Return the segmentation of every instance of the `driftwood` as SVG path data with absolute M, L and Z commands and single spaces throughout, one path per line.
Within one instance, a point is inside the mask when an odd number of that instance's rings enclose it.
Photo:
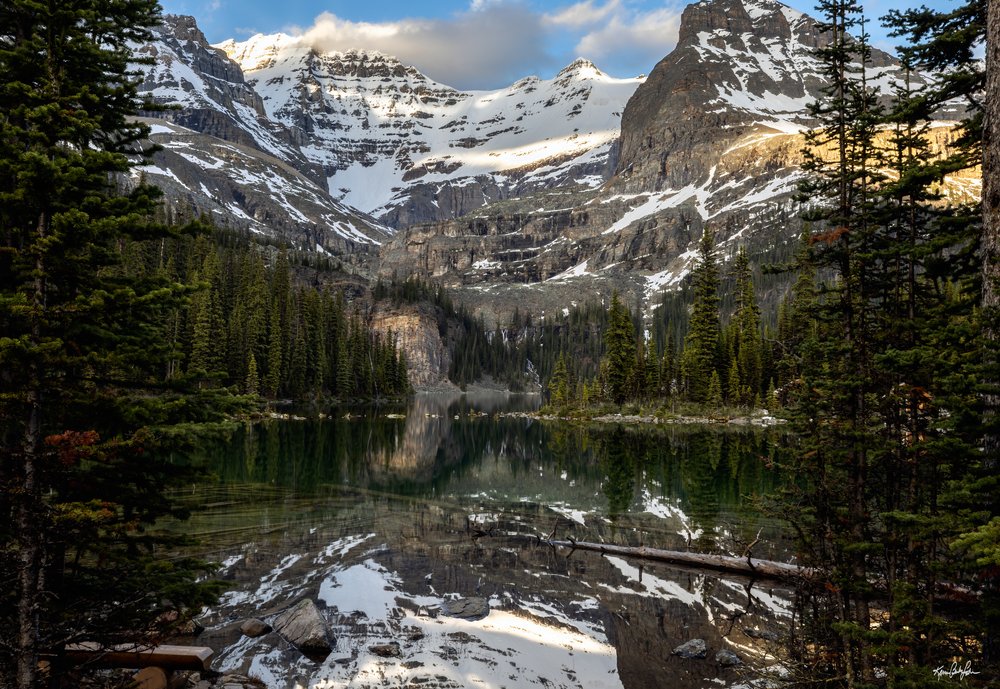
M 86 642 L 77 644 L 70 644 L 65 647 L 65 657 L 69 662 L 79 664 L 86 663 L 102 667 L 142 668 L 149 667 L 159 667 L 165 670 L 192 670 L 201 671 L 209 669 L 214 652 L 211 648 L 194 646 L 160 645 L 151 647 L 132 645 L 124 645 L 108 648 L 96 643 Z
M 738 557 L 657 549 L 643 546 L 633 547 L 571 540 L 565 541 L 548 539 L 541 542 L 551 546 L 599 552 L 608 555 L 615 555 L 738 574 L 755 578 L 785 581 L 792 580 L 811 580 L 816 578 L 815 572 L 811 569 L 791 564 L 748 557 Z
M 545 545 L 598 552 L 603 554 L 642 559 L 676 565 L 682 567 L 723 572 L 759 580 L 763 579 L 790 582 L 794 581 L 820 583 L 824 581 L 823 575 L 815 569 L 802 567 L 792 564 L 746 557 L 738 557 L 658 549 L 642 546 L 634 547 L 569 540 L 554 540 L 550 538 L 539 540 Z M 977 604 L 982 594 L 968 588 L 946 582 L 937 582 L 934 598 L 942 602 L 962 605 Z M 884 595 L 886 588 L 875 583 L 874 589 Z

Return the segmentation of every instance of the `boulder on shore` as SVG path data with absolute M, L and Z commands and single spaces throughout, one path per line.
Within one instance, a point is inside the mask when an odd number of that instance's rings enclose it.
M 328 628 L 315 603 L 309 599 L 303 599 L 293 607 L 281 614 L 274 621 L 274 630 L 305 654 L 310 655 L 326 655 L 332 650 Z

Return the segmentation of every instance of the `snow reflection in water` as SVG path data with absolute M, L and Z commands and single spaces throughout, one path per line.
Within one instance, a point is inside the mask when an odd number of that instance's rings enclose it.
M 422 397 L 399 419 L 385 419 L 386 412 L 319 422 L 276 422 L 242 432 L 213 457 L 220 482 L 196 487 L 189 498 L 201 507 L 187 527 L 205 536 L 202 554 L 224 563 L 219 575 L 234 586 L 205 618 L 207 642 L 220 648 L 216 669 L 243 669 L 274 687 L 420 686 L 433 687 L 733 687 L 752 681 L 775 660 L 776 644 L 761 639 L 779 636 L 790 615 L 790 593 L 777 588 L 599 554 L 553 550 L 536 542 L 551 534 L 620 544 L 733 552 L 762 532 L 755 557 L 788 558 L 780 526 L 761 517 L 744 497 L 773 491 L 778 479 L 763 460 L 775 451 L 775 440 L 759 434 L 679 429 L 583 429 L 473 413 L 479 409 L 498 410 L 504 403 Z M 321 661 L 307 659 L 274 634 L 255 639 L 241 637 L 235 628 L 246 617 L 274 615 L 304 596 L 318 601 L 335 638 L 333 653 Z M 492 612 L 482 620 L 466 621 L 437 614 L 442 601 L 459 596 L 488 598 Z M 705 638 L 710 652 L 705 660 L 686 660 L 670 654 L 674 647 L 693 638 Z M 721 667 L 713 658 L 720 649 L 734 650 L 747 664 L 736 668 Z M 400 655 L 379 655 L 371 647 L 398 642 Z

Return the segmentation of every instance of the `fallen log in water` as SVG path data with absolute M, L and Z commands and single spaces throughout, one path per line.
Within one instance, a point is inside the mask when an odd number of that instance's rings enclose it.
M 751 558 L 658 549 L 641 546 L 635 547 L 570 540 L 540 539 L 540 543 L 551 546 L 591 551 L 659 562 L 695 569 L 706 569 L 740 575 L 752 579 L 762 579 L 783 581 L 822 582 L 826 579 L 817 570 L 787 563 Z M 979 604 L 981 592 L 946 582 L 937 582 L 934 597 L 938 601 L 962 605 Z M 874 583 L 874 589 L 885 596 L 885 587 Z
M 752 577 L 785 581 L 790 580 L 810 580 L 817 577 L 812 569 L 791 564 L 748 557 L 739 557 L 657 549 L 643 546 L 633 547 L 571 540 L 565 541 L 548 539 L 541 542 L 550 546 L 592 551 L 608 554 L 701 568 L 724 572 L 730 572 Z

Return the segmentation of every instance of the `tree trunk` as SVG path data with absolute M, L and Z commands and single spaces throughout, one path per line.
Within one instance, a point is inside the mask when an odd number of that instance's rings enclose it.
M 796 565 L 747 557 L 740 557 L 667 550 L 639 546 L 635 547 L 578 541 L 550 540 L 541 541 L 551 546 L 599 552 L 603 554 L 645 559 L 679 565 L 739 574 L 756 578 L 784 581 L 807 580 L 813 579 L 816 575 L 813 570 Z
M 986 367 L 983 454 L 984 468 L 992 473 L 1000 467 L 1000 435 L 996 428 L 1000 411 L 1000 356 L 1000 266 L 1000 0 L 987 0 L 985 77 L 982 176 L 983 181 L 982 208 L 983 229 L 980 248 L 982 260 L 982 311 L 985 327 L 985 361 Z M 985 663 L 993 667 L 1000 662 L 1000 597 L 994 578 L 988 578 L 984 590 L 987 617 L 983 653 Z
M 26 416 L 21 451 L 22 466 L 15 513 L 18 547 L 18 624 L 17 647 L 18 655 L 16 680 L 18 689 L 34 689 L 36 679 L 38 658 L 39 608 L 41 592 L 42 545 L 39 522 L 40 491 L 38 477 L 41 440 L 42 388 L 42 372 L 36 358 L 29 365 L 29 385 L 26 394 Z M 50 216 L 44 210 L 39 217 L 36 229 L 36 250 L 31 337 L 36 357 L 41 346 L 43 316 L 46 306 L 46 270 L 44 242 L 49 233 Z
M 1000 283 L 1000 171 L 1000 0 L 989 0 L 987 13 L 986 82 L 985 80 L 982 176 L 983 181 L 982 208 L 983 231 L 981 240 L 982 268 L 982 303 L 987 341 L 987 392 L 985 400 L 985 426 L 987 433 L 984 443 L 984 459 L 989 469 L 997 469 L 1000 450 L 1000 436 L 993 427 L 1000 412 L 1000 381 L 996 369 L 998 362 L 997 352 L 1000 348 Z

